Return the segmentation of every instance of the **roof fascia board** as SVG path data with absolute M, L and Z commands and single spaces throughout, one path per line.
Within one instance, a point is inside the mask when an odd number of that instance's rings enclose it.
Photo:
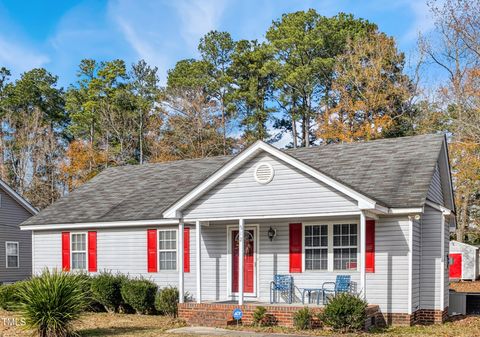
M 0 187 L 15 200 L 29 212 L 33 215 L 37 214 L 38 210 L 34 207 L 19 194 L 14 190 L 7 184 L 2 180 L 0 178 Z
M 262 150 L 283 161 L 293 166 L 337 190 L 358 201 L 358 205 L 360 209 L 374 209 L 376 204 L 375 201 L 348 187 L 331 178 L 289 155 L 261 141 L 258 141 L 242 152 L 190 192 L 167 209 L 162 215 L 166 218 L 177 218 L 181 216 L 180 211 L 194 200 L 200 195 L 205 192 L 217 183 L 227 174 L 231 172 L 257 153 Z
M 149 220 L 127 221 L 102 222 L 92 223 L 83 223 L 61 224 L 35 225 L 22 225 L 19 227 L 23 230 L 41 230 L 64 229 L 76 229 L 99 228 L 126 227 L 148 226 L 153 225 L 175 225 L 179 223 L 179 220 L 175 219 L 162 219 L 158 220 Z
M 423 207 L 414 207 L 412 208 L 389 208 L 388 213 L 389 214 L 393 214 L 397 215 L 404 214 L 412 214 L 423 213 L 424 210 Z
M 448 194 L 450 203 L 452 207 L 452 211 L 455 212 L 454 191 L 453 187 L 452 176 L 450 166 L 448 147 L 447 142 L 446 136 L 445 134 L 442 148 L 444 160 L 444 164 L 446 168 L 447 172 L 448 184 Z

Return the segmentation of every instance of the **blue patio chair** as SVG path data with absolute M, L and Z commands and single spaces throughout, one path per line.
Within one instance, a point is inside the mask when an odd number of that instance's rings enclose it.
M 274 275 L 274 280 L 270 284 L 270 304 L 277 302 L 277 297 L 278 293 L 287 295 L 288 303 L 291 304 L 293 299 L 293 288 L 294 290 L 293 277 L 290 275 Z
M 344 293 L 352 291 L 351 290 L 351 276 L 349 275 L 337 275 L 336 277 L 336 281 L 334 282 L 324 282 L 322 286 L 323 293 L 323 297 L 324 303 L 327 298 L 327 295 L 332 294 L 335 296 L 340 293 Z

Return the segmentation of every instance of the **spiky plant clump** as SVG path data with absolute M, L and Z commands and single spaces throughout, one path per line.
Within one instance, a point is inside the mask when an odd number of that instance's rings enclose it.
M 35 276 L 21 285 L 18 290 L 19 303 L 18 308 L 22 317 L 25 319 L 26 327 L 30 329 L 35 330 L 40 337 L 67 337 L 75 334 L 71 325 L 78 319 L 88 304 L 89 300 L 84 291 L 86 281 L 84 276 L 80 274 L 68 273 L 55 270 L 53 271 L 46 270 L 39 276 Z

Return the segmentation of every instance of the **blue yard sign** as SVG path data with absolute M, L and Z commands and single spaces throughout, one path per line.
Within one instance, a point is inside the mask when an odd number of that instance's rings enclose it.
M 238 321 L 239 320 L 243 317 L 243 313 L 241 309 L 237 308 L 233 310 L 233 314 L 232 315 L 234 319 Z

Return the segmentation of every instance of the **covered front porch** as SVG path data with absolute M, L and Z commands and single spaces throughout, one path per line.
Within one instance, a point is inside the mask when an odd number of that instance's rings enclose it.
M 201 219 L 180 221 L 178 233 L 183 233 L 187 227 L 192 235 L 189 248 L 191 265 L 186 273 L 184 267 L 185 259 L 184 250 L 178 249 L 179 291 L 179 302 L 183 304 L 185 300 L 199 304 L 225 304 L 241 306 L 246 304 L 281 305 L 288 307 L 302 306 L 306 304 L 320 307 L 324 304 L 323 289 L 334 289 L 338 275 L 347 276 L 350 281 L 349 291 L 366 297 L 366 275 L 365 270 L 367 235 L 367 219 L 375 216 L 359 210 L 353 213 L 329 214 L 295 217 L 271 218 Z M 291 295 L 284 291 L 273 291 L 272 282 L 279 275 L 291 277 L 293 284 Z M 183 236 L 179 235 L 179 248 L 185 245 Z

